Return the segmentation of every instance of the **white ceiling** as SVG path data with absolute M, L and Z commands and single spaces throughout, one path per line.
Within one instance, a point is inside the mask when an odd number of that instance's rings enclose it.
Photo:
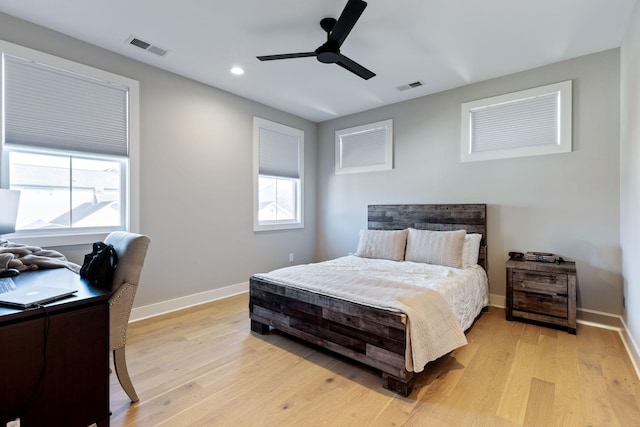
M 366 81 L 336 65 L 319 63 L 314 57 L 261 62 L 255 58 L 260 55 L 313 51 L 326 40 L 326 34 L 318 24 L 323 17 L 339 17 L 346 0 L 72 0 L 0 0 L 0 11 L 52 29 L 112 51 L 317 122 L 576 57 L 620 46 L 636 0 L 372 0 L 342 46 L 342 53 L 376 73 L 375 77 Z M 170 51 L 162 58 L 127 43 L 131 35 Z M 233 65 L 242 66 L 246 72 L 240 78 L 228 72 Z M 421 88 L 404 90 L 408 84 L 417 81 L 425 83 Z

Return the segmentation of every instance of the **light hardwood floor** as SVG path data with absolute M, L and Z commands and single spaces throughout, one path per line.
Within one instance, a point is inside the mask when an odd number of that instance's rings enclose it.
M 379 372 L 273 332 L 261 337 L 250 332 L 248 314 L 248 295 L 244 294 L 179 312 L 130 324 L 126 350 L 130 374 L 141 401 L 131 405 L 112 373 L 111 382 L 111 426 L 521 426 L 640 426 L 640 384 L 617 332 L 580 325 L 576 336 L 554 329 L 505 320 L 504 310 L 492 308 L 481 316 L 467 334 L 469 344 L 429 364 L 418 378 L 413 393 L 407 398 L 400 397 L 382 388 Z

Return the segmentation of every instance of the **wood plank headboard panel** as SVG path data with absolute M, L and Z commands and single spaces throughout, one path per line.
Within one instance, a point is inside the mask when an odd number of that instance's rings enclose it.
M 368 228 L 374 230 L 399 230 L 407 228 L 440 231 L 447 231 L 464 229 L 469 233 L 478 233 L 483 235 L 478 263 L 487 269 L 486 262 L 487 231 L 486 226 L 486 204 L 406 204 L 402 205 L 368 205 Z

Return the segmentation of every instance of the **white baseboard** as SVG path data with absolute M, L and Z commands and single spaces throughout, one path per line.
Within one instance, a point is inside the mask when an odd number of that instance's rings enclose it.
M 623 328 L 623 322 L 621 316 L 613 314 L 584 308 L 577 308 L 577 323 L 619 331 Z
M 640 378 L 640 349 L 630 333 L 625 321 L 621 316 L 587 309 L 577 309 L 585 319 L 578 319 L 578 323 L 598 327 L 614 330 L 618 332 L 628 354 L 631 362 L 635 370 L 637 377 Z M 590 316 L 593 320 L 587 320 Z
M 489 305 L 499 308 L 506 308 L 506 296 L 503 295 L 491 294 L 489 296 Z
M 638 378 L 640 378 L 640 349 L 629 332 L 626 324 L 621 316 L 588 309 L 577 308 L 578 316 L 577 323 L 591 326 L 613 330 L 618 332 L 629 356 Z M 502 295 L 490 294 L 490 305 L 499 308 L 506 308 L 506 297 Z
M 161 315 L 244 293 L 249 291 L 249 282 L 242 283 L 182 297 L 145 306 L 133 308 L 129 322 L 133 322 Z M 587 309 L 578 309 L 579 318 L 576 323 L 618 331 L 633 365 L 637 376 L 640 378 L 640 349 L 629 332 L 626 324 L 621 316 Z M 490 306 L 501 308 L 506 308 L 506 297 L 502 295 L 490 294 Z
M 619 332 L 624 345 L 630 357 L 632 363 L 636 371 L 638 378 L 640 378 L 640 348 L 629 331 L 625 321 L 621 318 L 622 323 L 623 327 Z
M 242 293 L 248 292 L 249 288 L 249 282 L 242 283 L 186 296 L 149 305 L 133 308 L 130 318 L 130 322 L 133 322 L 184 309 L 206 303 L 236 295 Z

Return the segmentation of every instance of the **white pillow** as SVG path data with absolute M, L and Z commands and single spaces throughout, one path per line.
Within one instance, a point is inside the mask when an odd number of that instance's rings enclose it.
M 462 267 L 465 268 L 469 266 L 476 265 L 478 261 L 479 250 L 482 237 L 482 234 L 466 234 L 464 240 L 462 256 Z
M 360 233 L 358 246 L 355 255 L 360 257 L 369 258 L 387 259 L 389 260 L 400 261 L 404 260 L 405 250 L 408 231 L 406 230 L 361 230 Z
M 410 261 L 441 265 L 458 268 L 462 268 L 462 252 L 466 230 L 446 231 L 437 231 L 409 229 L 405 259 L 406 261 Z

